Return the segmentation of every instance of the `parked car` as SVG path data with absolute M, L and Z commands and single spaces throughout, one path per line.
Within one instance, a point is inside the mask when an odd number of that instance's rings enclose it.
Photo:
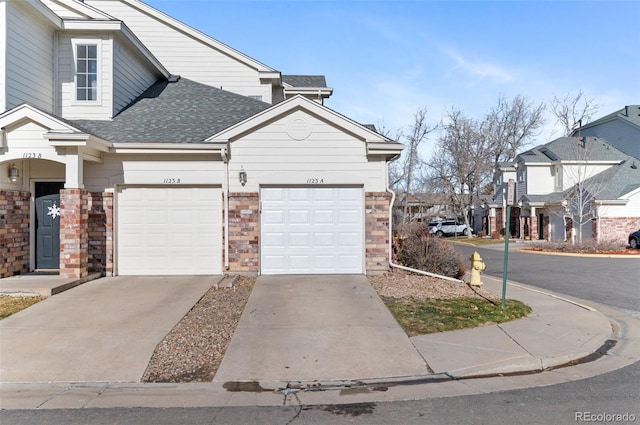
M 438 221 L 433 221 L 428 224 L 428 233 L 440 237 L 452 235 L 465 235 L 465 236 L 469 234 L 469 230 L 466 225 L 460 223 L 455 220 L 442 220 Z
M 640 230 L 638 230 L 631 233 L 630 234 L 628 239 L 629 245 L 630 247 L 635 249 L 640 248 Z

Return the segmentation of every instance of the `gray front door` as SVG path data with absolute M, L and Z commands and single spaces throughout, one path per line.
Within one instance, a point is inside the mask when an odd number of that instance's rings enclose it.
M 59 237 L 60 229 L 60 197 L 59 192 L 65 184 L 61 182 L 36 182 L 35 189 L 36 235 L 35 241 L 36 247 L 36 254 L 35 269 L 59 269 L 60 245 Z

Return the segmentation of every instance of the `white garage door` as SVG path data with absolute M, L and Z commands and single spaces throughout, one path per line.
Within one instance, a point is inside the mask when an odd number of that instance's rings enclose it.
M 222 274 L 222 226 L 221 219 L 222 211 L 221 190 L 217 188 L 199 187 L 195 188 L 183 187 L 125 187 L 118 190 L 117 207 L 118 274 L 125 275 L 205 275 Z
M 262 188 L 261 193 L 261 274 L 324 274 L 363 273 L 363 191 L 358 188 Z

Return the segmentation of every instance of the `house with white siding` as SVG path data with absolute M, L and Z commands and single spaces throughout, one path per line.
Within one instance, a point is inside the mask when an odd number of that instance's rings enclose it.
M 488 205 L 486 214 L 496 226 L 501 225 L 506 209 L 506 187 L 503 180 L 511 179 L 514 186 L 514 204 L 511 209 L 511 236 L 525 239 L 576 242 L 592 239 L 600 242 L 615 241 L 626 243 L 629 233 L 640 226 L 640 161 L 615 147 L 602 138 L 590 136 L 562 137 L 519 154 L 513 163 L 502 164 L 497 171 L 493 181 L 497 184 L 493 202 Z
M 379 273 L 388 269 L 391 193 L 387 188 L 387 163 L 399 155 L 403 146 L 323 105 L 333 92 L 322 75 L 286 75 L 136 0 L 0 0 L 0 69 L 0 139 L 0 278 L 40 270 L 56 270 L 63 276 L 83 279 L 91 272 L 114 275 L 220 274 L 224 273 L 281 274 Z

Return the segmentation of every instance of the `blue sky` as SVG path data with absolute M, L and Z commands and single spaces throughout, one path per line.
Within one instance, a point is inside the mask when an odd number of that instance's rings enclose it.
M 640 104 L 640 1 L 358 1 L 282 1 L 144 0 L 149 4 L 245 54 L 285 74 L 323 74 L 335 92 L 325 105 L 359 122 L 376 124 L 392 130 L 407 129 L 417 108 L 427 107 L 429 119 L 435 123 L 452 107 L 462 110 L 467 116 L 480 119 L 495 103 L 500 95 L 509 99 L 520 94 L 537 103 L 581 90 L 601 106 L 596 118 L 631 104 Z M 558 135 L 550 122 L 535 142 L 544 143 Z

